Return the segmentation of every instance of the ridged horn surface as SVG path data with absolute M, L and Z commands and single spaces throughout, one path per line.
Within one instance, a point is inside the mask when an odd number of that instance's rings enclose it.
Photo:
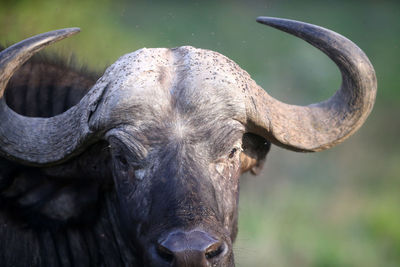
M 308 152 L 324 150 L 342 142 L 360 128 L 373 108 L 377 87 L 377 83 L 374 69 L 368 58 L 360 48 L 348 39 L 330 30 L 314 25 L 292 20 L 266 17 L 260 17 L 256 20 L 263 24 L 268 25 L 296 36 L 308 42 L 328 55 L 336 64 L 340 70 L 342 77 L 342 84 L 340 88 L 332 97 L 325 101 L 305 106 L 290 105 L 279 101 L 270 96 L 254 82 L 250 85 L 250 91 L 246 98 L 247 126 L 249 131 L 260 135 L 270 140 L 277 145 L 291 150 Z
M 34 36 L 9 47 L 0 53 L 0 154 L 6 158 L 30 165 L 40 166 L 53 164 L 65 160 L 82 149 L 88 143 L 88 139 L 92 134 L 89 129 L 87 124 L 90 114 L 96 106 L 98 95 L 101 94 L 100 90 L 92 90 L 75 106 L 60 115 L 48 118 L 38 118 L 26 117 L 16 113 L 8 107 L 4 98 L 4 91 L 8 82 L 11 77 L 23 63 L 40 50 L 49 45 L 79 32 L 79 28 L 69 28 L 49 32 Z

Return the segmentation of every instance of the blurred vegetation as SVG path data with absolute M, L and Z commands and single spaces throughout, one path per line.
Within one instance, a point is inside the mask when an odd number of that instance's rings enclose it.
M 54 1 L 2 0 L 0 4 L 0 32 L 2 45 L 10 44 L 35 34 L 59 28 L 81 26 L 82 33 L 58 44 L 49 50 L 57 51 L 97 70 L 102 70 L 122 55 L 143 47 L 171 47 L 187 45 L 215 50 L 233 59 L 273 96 L 293 104 L 308 104 L 329 97 L 340 85 L 340 75 L 333 63 L 323 54 L 302 41 L 254 22 L 257 16 L 275 16 L 301 20 L 329 28 L 350 38 L 366 52 L 376 69 L 379 87 L 375 109 L 361 130 L 343 144 L 330 150 L 314 154 L 302 154 L 272 148 L 263 174 L 258 177 L 245 176 L 241 183 L 239 235 L 235 248 L 237 266 L 313 266 L 317 267 L 350 266 L 400 266 L 400 141 L 400 74 L 400 3 L 396 1 L 367 0 L 363 1 L 336 0 L 318 1 L 273 0 L 269 1 L 128 1 L 94 0 L 78 1 L 66 0 Z

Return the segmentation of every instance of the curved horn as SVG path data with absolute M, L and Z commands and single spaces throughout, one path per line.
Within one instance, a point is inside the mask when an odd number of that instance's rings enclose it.
M 249 93 L 246 97 L 247 127 L 249 131 L 269 139 L 275 144 L 294 151 L 321 151 L 340 143 L 354 133 L 364 122 L 372 109 L 375 100 L 377 85 L 374 69 L 364 52 L 352 42 L 344 37 L 332 31 L 314 25 L 292 20 L 264 17 L 260 17 L 256 20 L 263 24 L 271 26 L 294 35 L 305 40 L 328 55 L 340 69 L 342 76 L 342 86 L 329 100 L 307 106 L 300 106 L 285 104 L 271 97 L 260 87 L 251 81 Z
M 27 164 L 39 166 L 48 165 L 65 160 L 81 149 L 91 135 L 87 122 L 96 105 L 99 92 L 92 90 L 82 99 L 80 103 L 61 114 L 50 118 L 32 118 L 23 116 L 16 113 L 8 107 L 3 96 L 7 83 L 16 70 L 33 55 L 43 48 L 53 43 L 68 37 L 79 32 L 80 28 L 70 28 L 53 31 L 35 36 L 20 42 L 4 50 L 0 54 L 0 154 L 5 157 L 11 159 Z

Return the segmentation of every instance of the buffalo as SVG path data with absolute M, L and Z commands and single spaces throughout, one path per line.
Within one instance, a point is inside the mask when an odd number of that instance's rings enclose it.
M 336 63 L 342 74 L 342 86 L 329 100 L 306 106 L 289 105 L 272 98 L 235 63 L 217 52 L 186 46 L 170 49 L 164 48 L 144 49 L 122 56 L 100 76 L 87 70 L 70 65 L 52 57 L 33 55 L 46 46 L 79 32 L 78 28 L 61 29 L 32 37 L 2 50 L 0 57 L 0 259 L 2 266 L 210 266 L 235 266 L 232 245 L 237 235 L 239 183 L 240 174 L 249 171 L 256 175 L 262 167 L 271 144 L 295 151 L 308 152 L 321 151 L 340 143 L 361 127 L 373 107 L 377 88 L 375 72 L 366 55 L 351 41 L 332 31 L 307 23 L 277 18 L 259 17 L 257 21 L 302 38 L 325 53 Z

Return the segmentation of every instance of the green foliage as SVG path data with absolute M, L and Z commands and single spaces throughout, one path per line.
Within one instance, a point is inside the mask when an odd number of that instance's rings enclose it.
M 292 0 L 250 1 L 126 1 L 97 0 L 75 1 L 70 0 L 46 1 L 21 0 L 17 1 L 0 1 L 0 32 L 2 44 L 9 44 L 38 33 L 65 27 L 81 27 L 82 33 L 50 48 L 69 56 L 73 53 L 80 62 L 100 71 L 122 55 L 144 47 L 170 47 L 188 45 L 215 50 L 233 59 L 251 74 L 253 78 L 273 96 L 292 104 L 307 104 L 327 98 L 340 86 L 340 75 L 333 63 L 321 53 L 304 42 L 283 33 L 255 23 L 255 18 L 260 15 L 293 18 L 327 27 L 350 38 L 366 52 L 376 69 L 379 87 L 376 106 L 366 124 L 354 137 L 332 150 L 315 154 L 299 154 L 275 148 L 271 152 L 263 174 L 258 177 L 246 177 L 242 180 L 239 235 L 235 248 L 238 266 L 313 266 L 317 267 L 350 266 L 400 266 L 400 144 L 398 140 L 400 133 L 400 74 L 400 4 L 396 1 L 296 1 Z

